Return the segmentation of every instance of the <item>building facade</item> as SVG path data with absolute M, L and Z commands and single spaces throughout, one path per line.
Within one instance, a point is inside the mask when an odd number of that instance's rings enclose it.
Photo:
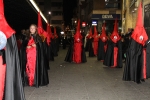
M 90 26 L 94 21 L 97 25 L 98 31 L 101 32 L 101 28 L 104 21 L 106 24 L 106 29 L 107 33 L 110 32 L 110 34 L 113 30 L 114 19 L 115 21 L 116 17 L 119 21 L 119 28 L 121 32 L 122 27 L 121 29 L 122 16 L 121 18 L 122 12 L 122 0 L 79 0 L 79 5 L 78 16 L 83 22 L 83 20 L 87 22 Z
M 55 27 L 60 27 L 62 30 L 63 18 L 63 0 L 35 0 L 37 4 L 41 10 L 43 14 L 44 14 L 50 24 Z
M 143 8 L 143 18 L 144 26 L 146 30 L 148 35 L 150 36 L 150 1 L 148 0 L 123 0 L 123 3 L 122 16 L 123 21 L 122 19 L 122 25 L 123 29 L 122 32 L 125 33 L 127 32 L 129 28 L 133 28 L 134 29 L 136 24 L 137 16 L 138 7 L 140 2 L 142 2 Z
M 62 28 L 63 20 L 63 0 L 50 0 L 50 10 L 51 14 L 48 19 L 50 20 L 51 26 L 52 24 L 55 28 L 56 26 Z

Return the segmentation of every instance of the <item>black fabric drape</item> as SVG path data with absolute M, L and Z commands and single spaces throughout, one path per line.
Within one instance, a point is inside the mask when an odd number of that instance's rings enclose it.
M 67 62 L 72 62 L 73 60 L 73 54 L 74 44 L 74 40 L 75 39 L 71 38 L 71 42 L 66 55 L 65 60 Z
M 48 71 L 49 64 L 48 63 L 46 53 L 45 51 L 46 47 L 44 47 L 44 44 L 41 39 L 38 35 L 34 35 L 33 37 L 35 42 L 36 42 L 36 52 L 37 50 L 36 54 L 37 52 L 36 57 L 36 68 L 34 81 L 34 85 L 37 87 L 47 85 L 49 84 Z M 26 73 L 26 65 L 27 61 L 26 52 L 26 47 L 28 43 L 29 40 L 27 39 L 26 38 L 23 42 L 23 44 L 21 48 L 21 58 L 23 59 L 21 59 L 22 77 L 24 84 L 24 85 L 28 85 L 28 79 Z
M 101 38 L 100 40 L 99 38 L 98 45 L 98 50 L 97 59 L 98 61 L 103 60 L 104 60 L 105 56 L 105 51 L 104 47 L 106 43 L 102 42 Z
M 17 45 L 15 35 L 12 35 L 11 37 L 7 39 L 7 43 L 5 53 L 6 57 L 5 55 L 6 59 L 6 72 L 5 87 L 4 100 L 25 100 L 25 98 L 22 82 L 20 68 L 20 61 L 19 59 Z
M 89 39 L 89 44 L 88 42 L 89 48 L 89 57 L 94 57 L 95 55 L 94 56 L 93 44 L 93 39 Z
M 108 45 L 105 57 L 104 61 L 104 65 L 109 66 L 110 67 L 114 65 L 114 47 L 116 46 L 118 49 L 117 62 L 117 66 L 114 67 L 121 68 L 123 67 L 122 60 L 122 46 L 121 41 L 118 41 L 116 44 L 114 43 L 110 40 L 108 42 Z

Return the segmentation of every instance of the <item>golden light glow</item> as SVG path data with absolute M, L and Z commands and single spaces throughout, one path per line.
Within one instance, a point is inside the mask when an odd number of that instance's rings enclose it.
M 47 20 L 37 5 L 34 0 L 29 0 L 34 7 L 37 11 L 38 13 L 39 11 L 42 18 L 43 18 L 46 23 L 49 22 Z

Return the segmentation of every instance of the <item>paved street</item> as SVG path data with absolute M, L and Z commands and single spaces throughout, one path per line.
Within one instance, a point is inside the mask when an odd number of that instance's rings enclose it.
M 55 58 L 55 61 L 50 63 L 51 70 L 49 72 L 49 76 L 50 84 L 47 86 L 38 88 L 30 87 L 25 87 L 25 91 L 26 97 L 27 100 L 150 100 L 150 80 L 145 80 L 147 81 L 141 84 L 137 84 L 133 82 L 126 82 L 122 81 L 122 79 L 123 69 L 116 69 L 110 68 L 103 66 L 101 62 L 96 61 L 96 58 L 91 58 L 87 57 L 88 62 L 86 63 L 80 64 L 68 63 L 64 62 L 64 58 L 67 51 L 68 50 L 60 50 L 59 52 L 59 56 Z

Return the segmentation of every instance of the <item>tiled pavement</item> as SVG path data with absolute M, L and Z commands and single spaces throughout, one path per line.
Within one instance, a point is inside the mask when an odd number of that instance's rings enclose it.
M 60 50 L 59 55 L 60 56 L 56 57 L 54 62 L 50 62 L 51 69 L 49 72 L 49 76 L 50 84 L 47 86 L 38 88 L 30 87 L 25 87 L 25 91 L 26 97 L 27 100 L 150 100 L 150 80 L 145 80 L 147 81 L 141 84 L 137 84 L 133 82 L 126 82 L 122 81 L 122 79 L 123 69 L 118 69 L 108 68 L 104 66 L 103 66 L 101 62 L 96 61 L 96 58 L 91 58 L 87 57 L 88 62 L 86 63 L 81 64 L 67 63 L 63 61 L 66 53 L 68 51 L 64 50 Z

